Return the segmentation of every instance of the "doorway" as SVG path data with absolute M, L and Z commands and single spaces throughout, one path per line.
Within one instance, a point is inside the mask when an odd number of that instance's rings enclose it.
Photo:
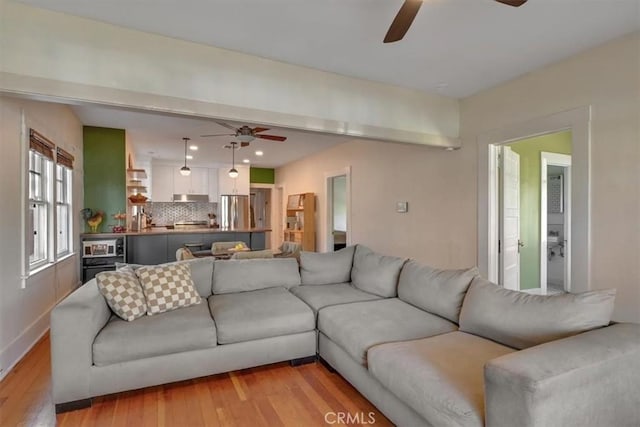
M 326 239 L 325 250 L 328 252 L 340 250 L 348 245 L 350 240 L 350 169 L 325 174 L 326 184 Z
M 540 289 L 543 294 L 557 294 L 571 291 L 571 247 L 569 243 L 571 239 L 571 155 L 541 152 L 541 191 L 540 195 L 541 243 Z
M 252 186 L 250 189 L 250 227 L 253 228 L 272 230 L 272 222 L 274 205 L 272 198 L 276 192 L 273 190 L 272 185 L 268 185 Z M 265 249 L 270 249 L 275 247 L 273 241 L 273 235 L 277 233 L 270 232 L 266 232 L 265 245 Z
M 571 223 L 570 216 L 565 220 L 558 219 L 559 212 L 564 209 L 564 196 L 570 199 L 570 190 L 564 187 L 565 180 L 556 176 L 550 181 L 554 186 L 562 180 L 563 187 L 550 192 L 547 186 L 549 179 L 547 175 L 550 161 L 562 166 L 570 163 L 571 145 L 571 131 L 563 131 L 515 141 L 501 146 L 497 149 L 498 157 L 499 207 L 498 211 L 499 229 L 499 283 L 507 289 L 527 291 L 531 293 L 546 294 L 548 281 L 547 266 L 551 252 L 553 255 L 553 273 L 558 268 L 562 268 L 560 280 L 554 279 L 554 286 L 562 285 L 567 281 L 564 277 L 564 265 L 570 266 L 570 257 L 565 258 L 570 249 L 565 241 L 553 241 L 567 236 Z M 547 207 L 553 207 L 558 213 L 551 214 L 552 230 L 548 230 L 549 215 Z M 550 203 L 547 197 L 547 193 L 555 197 Z M 557 230 L 562 225 L 567 225 L 567 229 Z M 550 248 L 550 240 L 554 246 Z
M 499 189 L 497 153 L 501 146 L 513 144 L 524 139 L 566 131 L 570 131 L 572 164 L 570 169 L 571 183 L 571 193 L 569 198 L 571 202 L 570 222 L 571 232 L 567 245 L 571 252 L 571 260 L 567 263 L 571 292 L 581 292 L 590 290 L 590 231 L 589 227 L 590 209 L 590 135 L 591 107 L 586 106 L 537 118 L 524 122 L 512 124 L 478 135 L 478 264 L 481 274 L 489 280 L 498 283 L 500 274 L 499 255 Z M 540 277 L 531 287 L 540 291 Z M 540 230 L 534 241 L 540 241 Z M 536 253 L 539 258 L 541 251 L 540 247 Z M 527 249 L 527 239 L 522 239 L 525 245 Z M 536 268 L 536 277 L 540 270 Z M 540 212 L 537 207 L 534 212 Z

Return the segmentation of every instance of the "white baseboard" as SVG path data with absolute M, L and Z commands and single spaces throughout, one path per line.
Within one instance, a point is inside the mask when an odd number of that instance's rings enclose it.
M 50 313 L 57 303 L 66 297 L 69 294 L 67 293 L 51 306 L 33 322 L 20 334 L 3 349 L 0 352 L 0 365 L 3 369 L 0 372 L 0 381 L 2 381 L 8 374 L 26 355 L 39 341 L 47 332 L 50 327 Z

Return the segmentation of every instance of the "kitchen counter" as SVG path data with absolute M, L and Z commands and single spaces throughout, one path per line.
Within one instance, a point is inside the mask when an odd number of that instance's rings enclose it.
M 233 229 L 209 228 L 179 229 L 169 229 L 166 227 L 153 227 L 142 230 L 144 231 L 129 231 L 122 233 L 85 233 L 81 234 L 82 239 L 103 238 L 114 238 L 126 236 L 139 236 L 150 235 L 173 234 L 198 234 L 221 233 L 261 233 L 273 231 L 271 229 L 265 228 Z
M 232 230 L 217 228 L 171 229 L 164 227 L 154 227 L 138 232 L 112 233 L 82 233 L 82 240 L 117 239 L 123 239 L 124 256 L 127 263 L 152 265 L 175 261 L 177 249 L 188 246 L 196 251 L 210 249 L 213 243 L 219 242 L 242 241 L 253 250 L 263 250 L 266 246 L 266 233 L 272 229 L 260 228 L 236 229 Z

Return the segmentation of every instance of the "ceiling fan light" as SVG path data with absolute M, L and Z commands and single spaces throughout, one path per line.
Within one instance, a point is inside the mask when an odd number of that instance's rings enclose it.
M 238 140 L 245 143 L 251 142 L 254 138 L 255 139 L 253 135 L 248 134 L 246 135 L 242 135 L 242 134 L 237 136 Z
M 180 170 L 180 174 L 183 176 L 189 176 L 191 172 L 190 168 L 186 166 L 183 166 Z
M 239 174 L 239 173 L 235 168 L 231 168 L 228 173 L 230 178 L 237 178 Z

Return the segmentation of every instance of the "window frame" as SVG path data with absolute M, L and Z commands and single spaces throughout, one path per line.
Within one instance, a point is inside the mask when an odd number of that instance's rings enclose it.
M 61 163 L 55 163 L 55 199 L 55 211 L 54 215 L 55 221 L 55 237 L 54 241 L 55 245 L 55 259 L 59 260 L 73 253 L 73 184 L 73 170 Z M 62 232 L 60 225 L 60 207 L 66 207 L 66 218 L 64 227 L 66 230 L 66 249 L 60 250 L 60 235 Z M 59 179 L 58 172 L 62 173 L 61 179 Z
M 23 235 L 22 248 L 22 288 L 26 287 L 27 279 L 65 259 L 75 255 L 74 234 L 75 229 L 73 214 L 74 210 L 73 183 L 74 179 L 73 168 L 74 157 L 35 130 L 27 126 L 23 114 L 23 161 L 24 171 L 22 184 L 23 210 L 22 231 Z
M 52 214 L 51 201 L 52 197 L 51 178 L 53 167 L 53 161 L 45 156 L 41 153 L 30 149 L 28 155 L 28 176 L 27 180 L 28 184 L 27 193 L 28 207 L 27 234 L 28 242 L 26 246 L 28 269 L 29 273 L 32 273 L 52 262 L 52 243 L 50 238 L 52 226 Z M 44 212 L 44 221 L 37 221 L 37 216 L 33 210 L 37 207 L 41 207 Z M 41 248 L 42 254 L 43 255 L 32 261 L 32 255 L 36 253 L 36 248 Z M 32 180 L 39 176 L 39 181 L 35 186 Z M 40 229 L 44 226 L 44 232 Z M 37 241 L 41 242 L 37 246 Z

